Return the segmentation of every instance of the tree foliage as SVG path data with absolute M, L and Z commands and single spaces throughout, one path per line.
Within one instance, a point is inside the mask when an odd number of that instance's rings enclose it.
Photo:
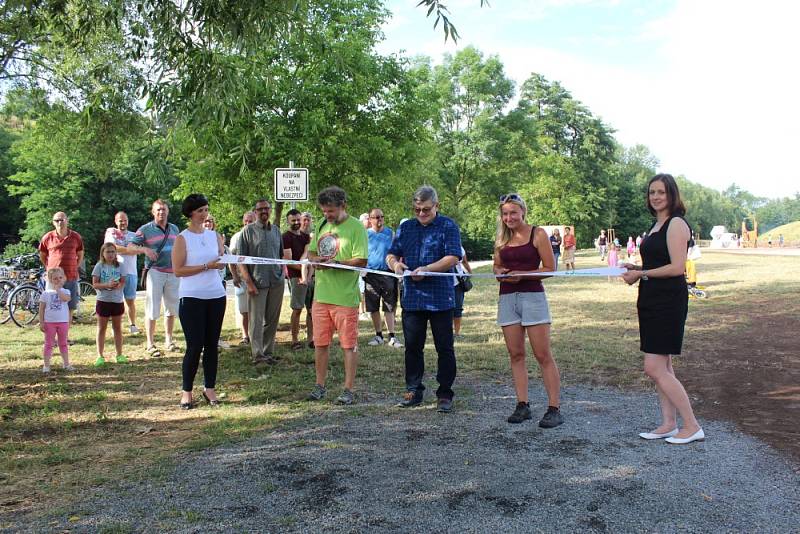
M 292 162 L 310 169 L 312 195 L 330 183 L 344 187 L 350 195 L 349 211 L 356 214 L 378 205 L 392 226 L 407 215 L 411 192 L 422 183 L 434 184 L 440 193 L 443 212 L 459 221 L 471 257 L 491 254 L 499 195 L 517 190 L 529 203 L 529 220 L 536 224 L 570 224 L 576 226 L 579 245 L 586 246 L 601 228 L 615 228 L 621 237 L 646 231 L 652 221 L 644 206 L 646 181 L 657 171 L 658 161 L 644 146 L 620 147 L 609 127 L 559 83 L 534 72 L 517 90 L 498 56 L 487 56 L 470 46 L 433 65 L 429 59 L 379 55 L 376 50 L 387 13 L 383 0 L 292 0 L 221 2 L 214 0 L 159 1 L 152 0 L 7 0 L 0 15 L 0 88 L 3 92 L 0 129 L 0 187 L 12 193 L 0 199 L 0 232 L 14 233 L 30 244 L 49 228 L 50 215 L 57 209 L 65 210 L 92 250 L 117 209 L 127 210 L 133 227 L 149 219 L 149 205 L 156 196 L 178 200 L 191 191 L 207 194 L 223 231 L 229 234 L 240 225 L 241 213 L 258 198 L 272 195 L 272 170 Z M 797 218 L 799 199 L 764 201 L 734 186 L 721 193 L 681 179 L 691 225 L 704 236 L 716 223 L 736 228 L 743 217 L 756 213 L 764 229 Z M 445 5 L 438 0 L 422 0 L 417 4 L 442 27 L 446 39 L 459 39 Z M 313 202 L 299 207 L 314 211 Z

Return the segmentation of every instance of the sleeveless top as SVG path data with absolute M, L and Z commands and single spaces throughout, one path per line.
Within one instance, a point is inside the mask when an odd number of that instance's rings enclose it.
M 532 242 L 535 236 L 536 225 L 531 227 L 531 236 L 527 244 L 516 246 L 505 246 L 499 250 L 500 259 L 503 267 L 513 271 L 529 271 L 534 270 L 540 267 L 541 261 L 538 251 Z M 531 292 L 544 292 L 544 288 L 540 279 L 530 278 L 523 278 L 517 283 L 500 282 L 500 286 L 499 291 L 501 295 L 505 294 Z
M 219 272 L 215 269 L 210 269 L 194 275 L 180 278 L 179 298 L 189 297 L 201 299 L 214 299 L 226 296 L 225 289 L 220 278 Z M 217 232 L 210 230 L 205 230 L 201 235 L 187 230 L 181 232 L 186 244 L 186 266 L 198 266 L 215 261 L 220 257 L 218 243 Z
M 560 254 L 560 246 L 562 241 L 561 237 L 557 237 L 552 235 L 549 238 L 549 239 L 554 255 Z
M 642 270 L 651 270 L 671 263 L 667 242 L 667 231 L 672 220 L 675 219 L 683 219 L 679 216 L 671 216 L 664 223 L 658 231 L 653 232 L 652 227 L 646 236 L 642 241 L 640 247 L 640 251 L 642 258 Z M 682 273 L 681 275 L 669 278 L 650 278 L 646 281 L 641 281 L 649 286 L 656 287 L 664 287 L 681 286 L 685 285 L 685 278 Z

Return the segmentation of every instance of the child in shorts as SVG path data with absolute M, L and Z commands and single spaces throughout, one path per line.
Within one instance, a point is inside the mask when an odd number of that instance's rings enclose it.
M 116 363 L 127 363 L 127 359 L 122 353 L 122 317 L 124 313 L 124 296 L 123 291 L 125 280 L 121 274 L 120 265 L 117 259 L 116 245 L 109 242 L 103 244 L 100 250 L 99 260 L 92 272 L 93 286 L 97 291 L 96 313 L 97 317 L 97 327 L 96 344 L 98 357 L 94 363 L 95 367 L 102 367 L 107 363 L 103 357 L 106 331 L 109 320 L 111 320 L 116 350 Z
M 74 370 L 69 361 L 68 347 L 69 313 L 68 304 L 70 300 L 70 291 L 63 288 L 66 278 L 64 270 L 59 267 L 47 270 L 47 276 L 50 288 L 43 291 L 40 298 L 39 311 L 39 319 L 40 329 L 44 334 L 45 338 L 43 350 L 44 365 L 42 369 L 43 373 L 51 372 L 50 363 L 54 345 L 57 337 L 64 370 L 69 371 Z

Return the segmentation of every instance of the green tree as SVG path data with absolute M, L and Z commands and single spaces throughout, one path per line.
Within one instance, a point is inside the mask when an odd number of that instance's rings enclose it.
M 438 180 L 443 190 L 443 199 L 457 220 L 465 219 L 467 214 L 462 212 L 462 204 L 466 199 L 479 195 L 491 181 L 489 175 L 496 174 L 497 166 L 502 160 L 498 159 L 497 142 L 502 134 L 500 122 L 503 116 L 503 108 L 514 95 L 514 82 L 505 76 L 503 65 L 497 55 L 484 59 L 483 54 L 473 47 L 468 47 L 452 55 L 446 54 L 442 64 L 434 69 L 432 80 L 437 100 L 437 111 L 433 124 L 433 137 L 438 149 L 438 156 L 440 167 Z
M 534 73 L 524 83 L 521 90 L 518 110 L 533 121 L 537 135 L 538 152 L 533 158 L 531 175 L 526 177 L 521 188 L 532 200 L 535 205 L 529 208 L 539 224 L 571 224 L 575 226 L 579 246 L 586 246 L 599 228 L 608 228 L 616 218 L 615 185 L 612 180 L 614 171 L 616 145 L 612 130 L 592 114 L 589 109 L 575 99 L 557 82 L 550 82 L 544 76 Z
M 35 244 L 45 232 L 53 229 L 49 219 L 54 211 L 65 211 L 70 219 L 70 226 L 83 235 L 89 260 L 95 259 L 106 227 L 113 225 L 113 214 L 119 210 L 128 211 L 132 228 L 149 219 L 149 202 L 175 187 L 176 179 L 164 178 L 166 163 L 159 164 L 161 151 L 158 140 L 147 136 L 142 118 L 129 118 L 130 122 L 139 124 L 124 143 L 120 143 L 115 157 L 111 160 L 105 159 L 98 163 L 91 137 L 86 137 L 83 119 L 79 114 L 56 105 L 51 112 L 38 120 L 34 128 L 12 146 L 12 151 L 17 172 L 9 177 L 8 192 L 21 199 L 20 204 L 25 213 L 25 223 L 20 234 L 23 242 Z
M 425 73 L 398 59 L 378 55 L 373 49 L 380 37 L 379 26 L 387 14 L 378 1 L 339 1 L 323 10 L 310 10 L 303 35 L 288 34 L 264 43 L 262 50 L 252 50 L 250 56 L 231 55 L 224 60 L 240 66 L 239 82 L 244 89 L 216 108 L 225 110 L 223 118 L 198 121 L 195 117 L 177 123 L 175 134 L 175 166 L 182 183 L 175 194 L 182 195 L 192 191 L 207 192 L 212 198 L 227 230 L 238 225 L 242 210 L 251 205 L 255 197 L 272 194 L 272 169 L 285 166 L 292 161 L 311 170 L 311 194 L 332 183 L 349 191 L 351 211 L 367 210 L 376 198 L 390 206 L 405 201 L 412 185 L 400 181 L 410 162 L 416 161 L 426 141 L 425 121 L 429 116 L 428 107 L 419 88 L 419 80 Z

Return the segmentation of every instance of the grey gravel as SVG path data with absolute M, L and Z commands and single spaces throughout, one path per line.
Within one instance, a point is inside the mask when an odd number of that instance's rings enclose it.
M 433 398 L 417 409 L 394 408 L 395 398 L 373 398 L 350 407 L 334 407 L 315 418 L 296 421 L 246 442 L 187 455 L 166 476 L 144 482 L 120 482 L 99 489 L 71 510 L 51 515 L 3 517 L 6 531 L 137 532 L 789 532 L 800 532 L 800 477 L 789 459 L 725 423 L 702 421 L 708 440 L 685 446 L 640 440 L 636 433 L 652 429 L 657 413 L 657 396 L 588 386 L 569 386 L 564 390 L 562 409 L 566 424 L 546 431 L 535 424 L 547 408 L 541 387 L 530 388 L 534 420 L 512 426 L 505 421 L 516 405 L 511 388 L 494 384 L 474 384 L 458 387 L 454 413 L 437 414 Z

